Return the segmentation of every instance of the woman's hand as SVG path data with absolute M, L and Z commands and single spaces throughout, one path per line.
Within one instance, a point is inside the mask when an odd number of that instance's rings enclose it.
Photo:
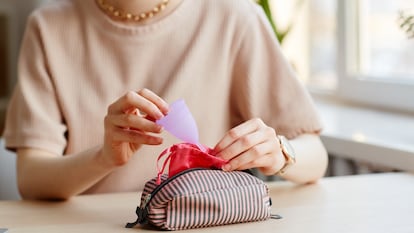
M 272 127 L 267 126 L 261 119 L 256 118 L 243 123 L 232 129 L 225 135 L 215 147 L 214 151 L 217 153 L 217 156 L 229 161 L 222 169 L 225 171 L 241 170 L 253 168 L 258 168 L 265 175 L 273 175 L 281 169 L 285 163 L 285 159 L 280 148 L 280 144 L 275 131 Z
M 130 91 L 110 105 L 104 122 L 105 131 L 104 138 L 104 144 L 100 155 L 105 164 L 112 166 L 119 166 L 128 162 L 131 157 L 143 144 L 152 145 L 157 145 L 161 144 L 163 139 L 156 135 L 162 132 L 162 127 L 154 122 L 168 113 L 168 105 L 164 100 L 148 89 L 143 89 L 137 92 Z

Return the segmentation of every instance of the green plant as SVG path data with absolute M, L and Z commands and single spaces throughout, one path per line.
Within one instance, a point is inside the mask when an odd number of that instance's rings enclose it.
M 399 16 L 399 25 L 402 30 L 404 30 L 408 37 L 409 38 L 414 38 L 414 15 L 407 14 L 406 12 L 402 11 L 400 11 Z
M 259 4 L 263 9 L 266 15 L 279 42 L 281 44 L 283 43 L 286 37 L 292 29 L 294 25 L 294 20 L 291 20 L 290 22 L 285 29 L 283 29 L 279 28 L 274 19 L 274 13 L 273 13 L 269 2 L 272 0 L 255 0 L 257 4 Z M 295 8 L 295 12 L 299 10 L 300 6 L 303 4 L 304 0 L 297 0 L 296 3 Z

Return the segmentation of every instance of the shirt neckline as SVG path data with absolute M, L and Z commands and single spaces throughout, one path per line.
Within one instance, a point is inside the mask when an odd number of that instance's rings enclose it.
M 81 4 L 86 4 L 89 9 L 85 12 L 91 14 L 90 18 L 101 27 L 102 27 L 106 30 L 113 30 L 110 32 L 124 36 L 127 35 L 134 36 L 147 37 L 154 36 L 163 32 L 167 31 L 172 28 L 176 25 L 179 25 L 180 20 L 185 17 L 184 16 L 187 8 L 190 4 L 191 1 L 184 0 L 171 12 L 166 16 L 152 23 L 148 24 L 129 25 L 118 22 L 111 19 L 103 12 L 99 8 L 95 2 L 95 0 L 79 0 L 78 3 Z

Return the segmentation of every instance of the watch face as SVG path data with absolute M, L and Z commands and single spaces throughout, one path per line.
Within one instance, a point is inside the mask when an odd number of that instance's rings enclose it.
M 282 147 L 282 148 L 287 155 L 288 156 L 291 158 L 289 159 L 295 161 L 295 152 L 288 139 L 287 138 L 283 136 L 279 136 L 279 139 L 281 143 Z

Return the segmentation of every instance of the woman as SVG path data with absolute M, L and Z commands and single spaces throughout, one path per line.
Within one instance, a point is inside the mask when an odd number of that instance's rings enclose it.
M 156 175 L 155 161 L 160 151 L 177 142 L 153 121 L 169 113 L 168 103 L 180 98 L 184 98 L 198 124 L 201 143 L 214 148 L 218 156 L 229 161 L 222 169 L 226 171 L 257 168 L 265 175 L 279 174 L 288 180 L 299 183 L 313 182 L 323 176 L 327 163 L 327 155 L 318 135 L 321 128 L 315 109 L 308 94 L 297 79 L 281 53 L 279 46 L 262 11 L 251 0 L 162 0 L 158 2 L 143 0 L 65 0 L 52 3 L 33 12 L 28 21 L 19 59 L 19 80 L 9 106 L 5 134 L 7 148 L 17 151 L 18 185 L 23 198 L 38 199 L 66 199 L 77 194 L 141 190 L 146 181 Z M 291 158 L 289 152 L 282 153 L 280 135 L 288 137 L 296 153 L 296 164 Z

